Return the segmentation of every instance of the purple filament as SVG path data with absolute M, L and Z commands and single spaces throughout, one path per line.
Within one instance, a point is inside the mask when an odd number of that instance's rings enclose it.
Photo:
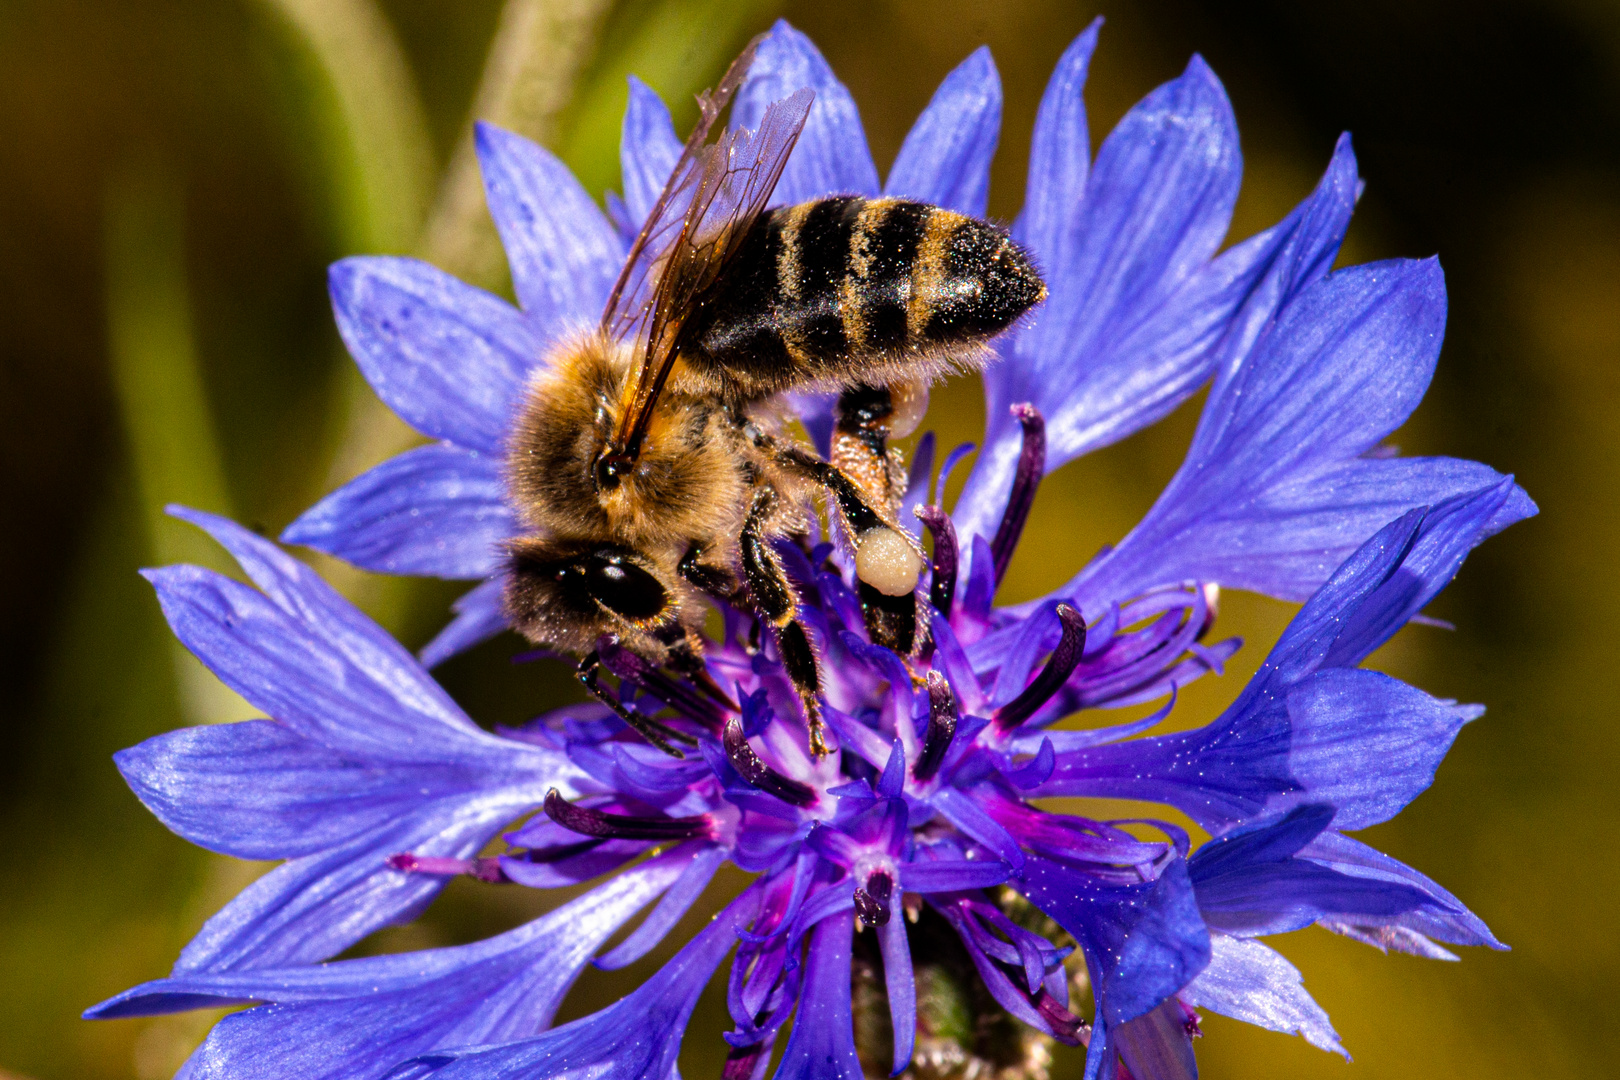
M 723 744 L 728 759 L 737 772 L 752 786 L 788 804 L 801 807 L 813 804 L 816 800 L 815 790 L 807 785 L 786 777 L 763 762 L 748 743 L 741 716 L 737 714 L 726 723 L 723 733 Z
M 1026 523 L 1038 486 L 1044 474 L 1046 447 L 1044 418 L 1032 404 L 1024 403 L 1012 406 L 1011 411 L 1021 424 L 1023 431 L 1022 447 L 1008 503 L 991 545 L 996 585 L 1001 583 Z
M 1059 604 L 1056 611 L 1062 627 L 1062 636 L 1040 673 L 1017 697 L 999 710 L 995 719 L 1001 728 L 1009 729 L 1023 723 L 1060 690 L 1081 659 L 1086 635 L 1086 626 L 1079 612 L 1069 604 Z
M 571 804 L 554 788 L 547 793 L 543 810 L 551 820 L 563 828 L 582 835 L 605 838 L 637 840 L 673 840 L 712 836 L 713 824 L 708 815 L 681 818 L 636 816 L 612 814 Z
M 754 1074 L 757 1062 L 767 1049 L 765 1041 L 744 1047 L 731 1049 L 727 1055 L 721 1075 L 722 1080 L 749 1080 Z
M 1039 1014 L 1050 1026 L 1054 1037 L 1059 1041 L 1072 1046 L 1079 1045 L 1087 1039 L 1088 1025 L 1061 1004 L 1043 986 L 1034 997 L 1033 1004 Z
M 388 867 L 399 871 L 447 876 L 467 875 L 488 883 L 507 883 L 511 880 L 503 872 L 498 858 L 490 857 L 463 859 L 415 855 L 411 853 L 395 853 L 386 860 Z
M 930 719 L 923 747 L 914 770 L 914 777 L 921 782 L 936 774 L 954 737 L 958 720 L 958 710 L 948 681 L 939 671 L 930 671 L 927 676 L 930 712 Z

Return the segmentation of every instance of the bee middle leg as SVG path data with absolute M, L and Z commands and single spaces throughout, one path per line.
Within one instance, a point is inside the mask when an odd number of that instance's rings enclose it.
M 780 498 L 774 488 L 762 485 L 757 490 L 744 524 L 740 544 L 741 562 L 749 593 L 759 614 L 774 626 L 784 667 L 803 704 L 809 728 L 809 748 L 813 756 L 820 757 L 828 753 L 818 699 L 822 688 L 817 658 L 804 625 L 797 617 L 798 595 L 770 544 L 769 524 Z

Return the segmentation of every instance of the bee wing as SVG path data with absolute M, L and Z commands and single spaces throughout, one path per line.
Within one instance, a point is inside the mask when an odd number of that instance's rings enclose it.
M 703 175 L 706 144 L 715 121 L 734 96 L 751 67 L 762 33 L 751 40 L 730 66 L 715 89 L 698 96 L 699 117 L 664 188 L 631 247 L 605 307 L 601 324 L 603 329 L 620 338 L 634 337 L 639 324 L 643 330 L 652 310 L 652 290 L 648 283 L 663 251 L 667 250 L 684 225 L 691 192 Z
M 814 96 L 811 90 L 803 89 L 768 106 L 757 131 L 732 130 L 706 149 L 694 164 L 695 181 L 682 181 L 691 191 L 678 233 L 662 255 L 645 318 L 645 329 L 639 349 L 641 360 L 633 397 L 622 419 L 617 445 L 634 455 L 650 421 L 652 410 L 679 354 L 683 329 L 692 312 L 699 310 L 731 264 L 751 225 L 766 205 L 804 125 Z

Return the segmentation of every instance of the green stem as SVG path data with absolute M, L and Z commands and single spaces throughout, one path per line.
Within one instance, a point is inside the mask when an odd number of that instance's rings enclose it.
M 227 515 L 233 513 L 222 457 L 195 346 L 184 256 L 184 206 L 177 181 L 157 164 L 147 163 L 116 170 L 109 176 L 105 194 L 106 315 L 113 386 L 129 444 L 149 556 L 157 564 L 187 562 L 226 568 L 217 548 L 196 529 L 167 517 L 162 508 L 172 502 Z M 176 642 L 172 646 L 182 710 L 191 723 L 214 722 L 254 715 L 254 711 Z

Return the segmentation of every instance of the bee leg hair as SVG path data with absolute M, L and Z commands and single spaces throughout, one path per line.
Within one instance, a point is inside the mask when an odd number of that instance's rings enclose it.
M 776 554 L 772 551 L 767 527 L 778 502 L 777 492 L 766 484 L 758 488 L 743 527 L 740 546 L 742 567 L 748 588 L 758 612 L 775 627 L 782 662 L 802 702 L 808 723 L 810 752 L 818 758 L 828 753 L 818 699 L 821 683 L 817 659 L 806 630 L 797 617 L 798 597 Z

